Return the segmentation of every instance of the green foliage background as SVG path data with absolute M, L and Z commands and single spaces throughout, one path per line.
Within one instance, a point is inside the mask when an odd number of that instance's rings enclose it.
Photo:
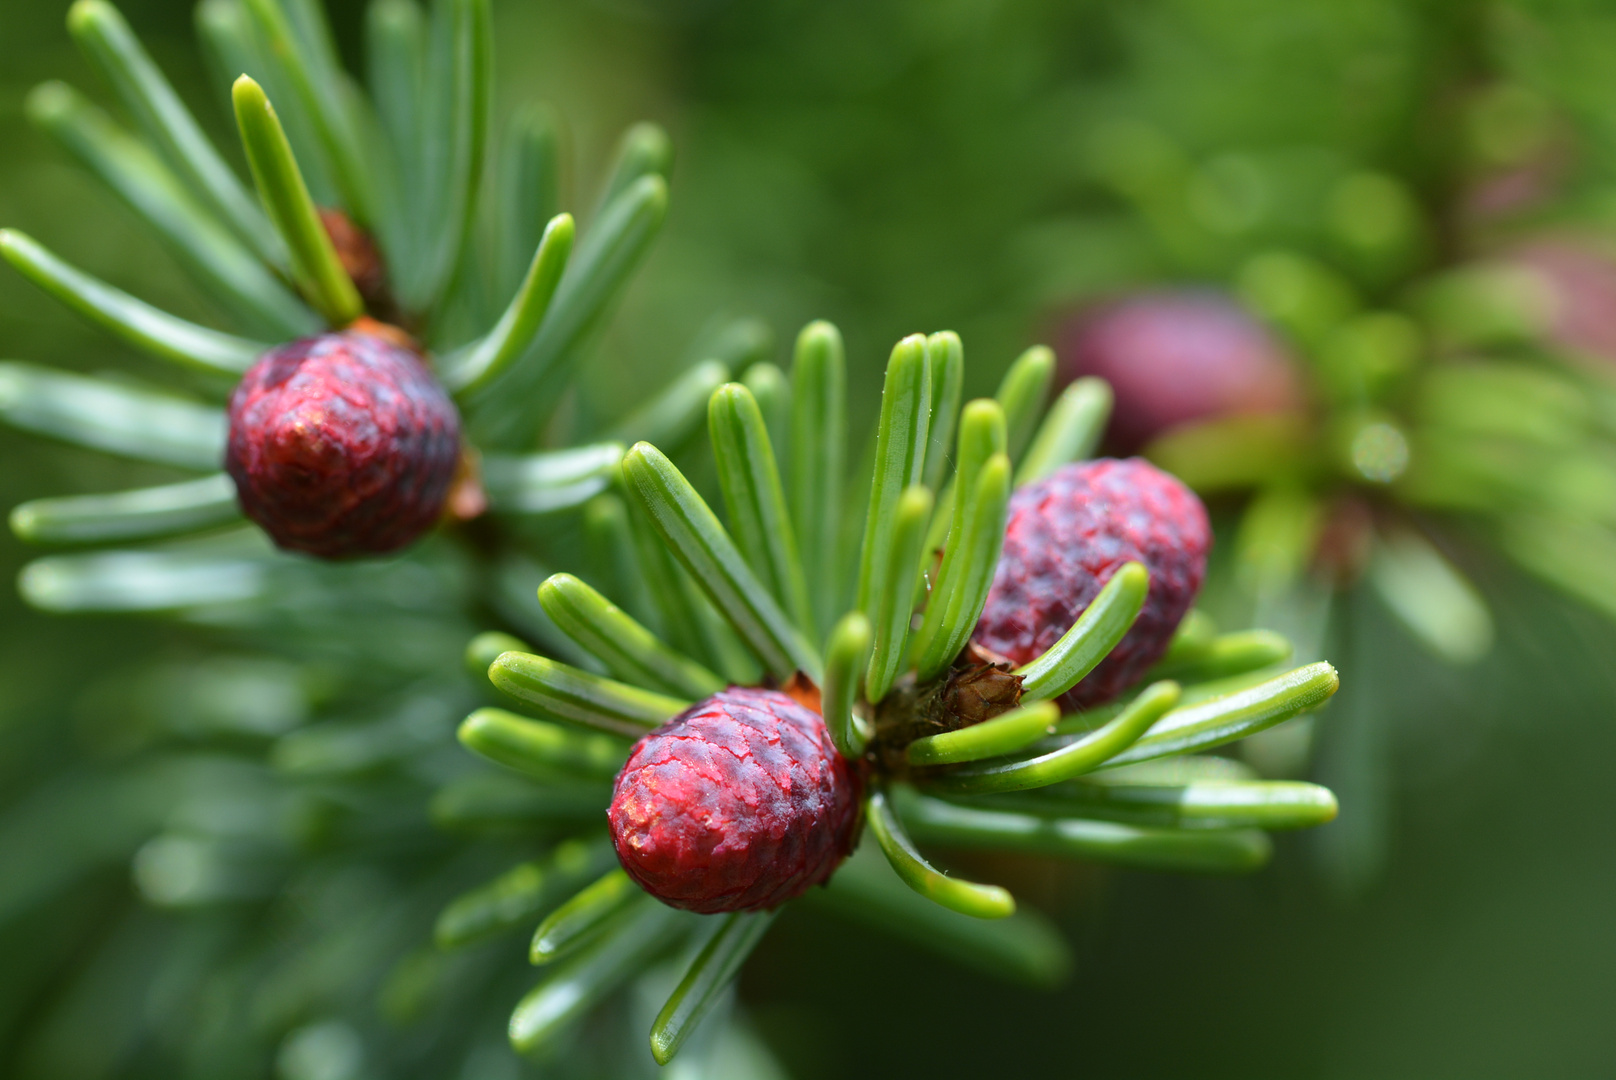
M 1433 2 L 1289 5 L 1269 0 L 1181 0 L 1171 3 L 922 0 L 749 3 L 712 0 L 509 0 L 496 6 L 501 84 L 544 94 L 568 117 L 575 159 L 598 164 L 626 123 L 645 116 L 667 124 L 677 147 L 671 222 L 589 376 L 588 400 L 611 413 L 661 383 L 716 312 L 764 314 L 782 335 L 820 315 L 842 326 L 869 422 L 887 345 L 903 333 L 946 326 L 960 331 L 972 361 L 968 396 L 987 392 L 1015 351 L 1042 333 L 1060 301 L 1166 273 L 1150 235 L 1095 185 L 1087 139 L 1097 122 L 1118 115 L 1148 118 L 1192 150 L 1312 145 L 1403 174 L 1434 204 L 1445 195 L 1442 88 L 1494 63 L 1484 34 L 1491 7 Z M 1380 1077 L 1607 1076 L 1616 1052 L 1607 1006 L 1616 991 L 1611 761 L 1616 759 L 1616 631 L 1597 617 L 1487 561 L 1471 567 L 1499 614 L 1500 644 L 1488 661 L 1461 674 L 1426 661 L 1375 606 L 1355 605 L 1337 659 L 1346 688 L 1321 722 L 1360 784 L 1385 784 L 1385 802 L 1345 800 L 1342 822 L 1286 844 L 1271 871 L 1241 882 L 994 866 L 1062 917 L 1078 946 L 1078 977 L 1054 996 L 992 985 L 871 936 L 851 935 L 832 953 L 819 930 L 786 916 L 748 969 L 742 988 L 761 1029 L 797 1077 L 1003 1075 Z M 183 630 L 143 623 L 49 618 L 26 611 L 9 588 L 0 590 L 0 803 L 32 806 L 37 845 L 112 843 L 131 822 L 114 807 L 89 819 L 52 816 L 66 785 L 89 784 L 122 743 L 116 720 L 81 700 L 82 673 L 184 658 L 197 648 Z M 0 15 L 0 221 L 25 228 L 83 267 L 184 315 L 201 304 L 128 214 L 22 123 L 21 95 L 46 76 L 94 85 L 61 26 L 66 3 L 15 0 Z M 67 903 L 44 906 L 29 862 L 0 868 L 0 959 L 20 940 L 46 971 L 5 984 L 38 991 L 0 1004 L 0 1074 L 28 1075 L 43 1042 L 72 1077 L 116 1076 L 127 1007 L 63 994 L 128 889 L 126 865 L 89 858 Z M 86 370 L 142 367 L 9 272 L 0 276 L 0 338 L 17 357 Z M 0 431 L 0 502 L 167 480 L 166 475 Z M 122 8 L 191 100 L 214 98 L 191 40 L 189 2 L 140 0 Z M 1388 854 L 1378 881 L 1353 891 L 1330 887 L 1316 869 L 1321 848 L 1371 844 L 1380 835 Z M 1598 12 L 1561 4 L 1546 21 L 1597 43 Z M 0 578 L 11 578 L 26 552 L 0 535 Z M 336 3 L 333 16 L 351 48 L 359 6 Z M 201 110 L 228 137 L 222 109 Z

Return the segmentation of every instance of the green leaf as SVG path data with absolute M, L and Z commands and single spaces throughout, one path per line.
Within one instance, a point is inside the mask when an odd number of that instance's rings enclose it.
M 1082 783 L 1101 783 L 1113 785 L 1183 785 L 1205 781 L 1247 781 L 1259 779 L 1257 771 L 1245 762 L 1231 758 L 1208 755 L 1180 755 L 1108 769 L 1082 778 Z
M 649 248 L 664 219 L 667 206 L 667 187 L 660 176 L 646 176 L 635 182 L 606 208 L 578 244 L 577 254 L 565 272 L 538 335 L 526 354 L 469 400 L 474 429 L 482 434 L 481 445 L 503 448 L 530 442 L 538 425 L 571 380 L 583 340 L 597 325 Z
M 345 102 L 341 100 L 337 84 L 314 64 L 315 54 L 298 35 L 277 0 L 241 0 L 285 84 L 291 88 L 304 116 L 308 119 L 348 211 L 361 226 L 375 223 L 375 189 Z M 278 221 L 284 236 L 286 225 Z
M 1152 685 L 1108 723 L 1054 751 L 1029 759 L 1004 763 L 984 763 L 955 770 L 927 780 L 927 786 L 942 792 L 979 793 L 1015 791 L 1048 786 L 1093 770 L 1135 743 L 1178 702 L 1180 690 L 1176 683 L 1160 682 Z
M 299 726 L 276 739 L 268 754 L 269 764 L 281 775 L 301 779 L 357 778 L 402 765 L 419 754 L 442 745 L 448 701 L 434 695 L 414 698 L 375 717 L 343 717 Z M 605 796 L 603 787 L 571 784 L 571 790 L 588 790 L 587 802 L 596 807 Z M 575 798 L 562 805 L 559 816 L 566 821 L 576 820 L 579 808 Z M 502 777 L 520 785 L 523 792 L 539 790 L 525 781 Z M 546 797 L 556 796 L 564 789 L 559 785 L 541 792 Z
M 496 296 L 514 292 L 526 271 L 532 250 L 537 247 L 547 222 L 561 210 L 561 139 L 559 118 L 549 106 L 528 102 L 515 109 L 508 123 L 501 152 L 497 184 L 500 227 L 495 241 L 497 270 L 495 280 Z
M 543 657 L 521 653 L 506 653 L 497 658 L 489 669 L 489 678 L 499 690 L 551 717 L 634 739 L 683 711 L 691 703 L 609 680 Z
M 533 720 L 496 708 L 482 708 L 473 712 L 459 726 L 458 739 L 467 749 L 491 761 L 544 780 L 553 779 L 559 774 L 586 780 L 612 782 L 627 757 L 627 749 L 621 741 L 605 735 L 585 732 L 540 720 Z
M 1264 833 L 1254 830 L 1177 830 L 1145 828 L 1104 821 L 1044 818 L 1034 815 L 962 806 L 915 794 L 902 801 L 903 823 L 919 838 L 951 847 L 975 848 L 1109 862 L 1137 868 L 1212 873 L 1243 873 L 1261 868 L 1271 856 L 1272 844 Z
M 285 5 L 288 18 L 294 32 L 297 46 L 304 54 L 311 73 L 327 85 L 336 84 L 341 73 L 333 30 L 326 17 L 326 5 L 319 0 L 281 0 Z
M 1161 435 L 1147 447 L 1147 458 L 1203 495 L 1252 487 L 1294 484 L 1298 475 L 1306 475 L 1318 467 L 1317 433 L 1311 418 L 1294 414 L 1246 414 L 1184 425 Z
M 1010 462 L 1003 453 L 990 457 L 967 492 L 962 492 L 959 517 L 962 524 L 957 545 L 945 553 L 916 642 L 917 666 L 922 683 L 937 678 L 953 663 L 975 629 L 993 580 L 1003 542 L 1010 489 Z
M 213 82 L 223 89 L 222 102 L 229 108 L 229 86 L 237 76 L 253 69 L 250 26 L 238 0 L 201 0 L 193 9 L 193 20 Z
M 798 669 L 818 681 L 821 661 L 754 575 L 713 513 L 673 464 L 654 447 L 642 442 L 631 449 L 624 460 L 624 473 L 645 510 L 671 550 L 745 642 L 761 658 L 769 671 L 782 680 Z
M 1059 931 L 1035 910 L 1024 908 L 1003 919 L 985 920 L 957 913 L 920 896 L 900 880 L 872 844 L 865 844 L 837 871 L 824 888 L 809 890 L 802 902 L 888 934 L 992 976 L 1047 989 L 1066 980 L 1071 968 L 1070 952 Z
M 723 923 L 698 954 L 654 1021 L 650 1033 L 650 1045 L 653 1056 L 659 1065 L 667 1066 L 685 1041 L 694 1031 L 724 989 L 734 980 L 742 965 L 773 923 L 776 911 L 764 912 L 735 912 L 723 917 Z
M 1414 422 L 1421 428 L 1437 428 L 1447 433 L 1497 438 L 1559 450 L 1571 448 L 1591 437 L 1594 421 L 1594 400 L 1582 386 L 1569 380 L 1555 367 L 1509 360 L 1477 360 L 1462 366 L 1431 366 L 1421 371 L 1409 404 Z
M 1117 717 L 1132 700 L 1133 694 L 1124 691 L 1122 696 L 1109 702 L 1074 713 L 1064 715 L 1056 724 L 1055 735 L 1085 735 L 1098 729 Z M 1180 703 L 1184 702 L 1191 695 L 1181 692 Z
M 1504 552 L 1528 572 L 1610 617 L 1616 617 L 1616 532 L 1596 523 L 1557 517 L 1515 514 L 1500 522 L 1499 536 Z
M 632 187 L 635 182 L 646 176 L 657 176 L 666 179 L 671 173 L 673 146 L 665 131 L 655 123 L 641 122 L 629 128 L 620 139 L 616 156 L 612 168 L 597 204 L 595 216 L 600 217 L 610 203 Z
M 1038 345 L 1025 350 L 1009 367 L 995 395 L 1004 412 L 1008 434 L 1007 452 L 1013 461 L 1018 460 L 1034 436 L 1039 418 L 1043 412 L 1053 380 L 1055 365 L 1055 354 L 1046 346 Z
M 611 788 L 597 784 L 547 782 L 541 785 L 519 776 L 501 773 L 468 775 L 457 778 L 439 787 L 430 801 L 429 812 L 432 823 L 446 830 L 494 830 L 504 833 L 518 831 L 530 834 L 535 830 L 571 830 L 598 825 L 611 798 Z M 322 775 L 318 770 L 304 769 L 305 774 Z
M 519 629 L 534 642 L 536 647 L 519 651 L 550 657 L 599 674 L 605 674 L 602 666 L 559 629 L 536 603 L 536 591 L 549 574 L 547 568 L 514 551 L 508 551 L 497 556 L 484 593 L 494 610 L 506 623 Z M 487 678 L 486 665 L 480 675 Z
M 404 209 L 411 214 L 419 212 L 421 201 L 419 168 L 425 119 L 426 41 L 427 33 L 422 8 L 413 0 L 374 0 L 367 6 L 365 27 L 366 65 L 370 95 L 387 138 L 403 190 L 399 193 Z M 536 229 L 519 252 L 520 265 L 516 267 L 503 292 L 514 292 L 539 237 Z M 398 252 L 394 255 L 408 257 L 408 252 Z
M 770 438 L 771 447 L 781 474 L 786 474 L 789 464 L 791 417 L 792 413 L 789 381 L 783 371 L 773 363 L 764 361 L 751 364 L 742 375 L 741 381 L 755 398 Z M 804 630 L 812 630 L 811 626 L 804 623 Z
M 124 200 L 159 236 L 202 287 L 254 332 L 279 340 L 304 335 L 319 327 L 316 318 L 242 243 L 190 195 L 169 169 L 148 149 L 66 85 L 50 81 L 33 89 L 24 105 L 30 120 L 57 140 Z
M 41 610 L 59 613 L 82 612 L 160 612 L 249 602 L 265 596 L 272 584 L 267 565 L 260 559 L 200 558 L 188 553 L 126 551 L 39 559 L 25 566 L 18 579 L 18 590 L 29 604 Z
M 496 631 L 487 631 L 477 635 L 467 644 L 463 657 L 467 672 L 479 680 L 485 679 L 490 666 L 500 654 L 508 652 L 532 652 L 532 646 L 527 642 L 508 633 Z
M 1051 733 L 1059 716 L 1059 708 L 1052 702 L 1046 701 L 1015 709 L 988 720 L 958 730 L 917 738 L 906 747 L 906 758 L 910 765 L 925 766 L 970 762 L 1012 753 L 1028 746 Z
M 963 528 L 962 514 L 957 513 L 957 476 L 952 476 L 936 501 L 931 522 L 921 545 L 920 562 L 915 583 L 915 593 L 912 605 L 917 610 L 925 609 L 940 581 L 942 561 L 950 547 L 948 540 L 953 527 L 957 524 Z
M 972 505 L 981 471 L 991 457 L 1006 450 L 1006 433 L 1004 412 L 995 401 L 979 399 L 966 404 L 961 419 L 955 473 L 940 498 L 922 553 L 922 593 L 916 605 L 926 603 L 925 593 L 932 591 L 941 581 L 941 568 L 938 557 L 961 547 L 961 539 L 968 514 L 956 511 L 958 507 Z
M 471 238 L 486 155 L 492 88 L 492 28 L 487 0 L 449 0 L 437 7 L 423 108 L 421 154 L 414 166 L 422 172 L 418 233 L 412 243 L 417 256 L 413 266 L 398 267 L 398 291 L 407 308 L 420 311 L 432 310 L 448 289 Z
M 642 900 L 628 909 L 588 947 L 554 966 L 546 980 L 521 999 L 510 1019 L 509 1036 L 512 1044 L 520 1053 L 538 1055 L 551 1048 L 566 1029 L 618 987 L 640 973 L 685 932 L 690 918 L 642 895 Z
M 1273 673 L 1265 668 L 1216 679 L 1185 685 L 1179 708 L 1203 703 L 1255 687 L 1273 677 Z M 1065 719 L 1058 727 L 1058 733 L 1067 728 Z M 1088 730 L 1091 725 L 1084 725 L 1081 730 Z
M 718 359 L 742 376 L 755 365 L 764 361 L 772 354 L 774 347 L 773 331 L 768 321 L 756 316 L 740 316 L 711 321 L 698 336 L 688 352 L 688 356 Z
M 1368 580 L 1384 603 L 1428 650 L 1447 662 L 1460 665 L 1478 662 L 1490 651 L 1494 637 L 1493 621 L 1483 598 L 1458 569 L 1422 535 L 1409 528 L 1383 530 L 1377 535 L 1368 566 Z
M 993 582 L 1005 536 L 1005 512 L 1010 504 L 1010 461 L 1005 454 L 994 454 L 976 474 L 976 480 L 963 494 L 955 515 L 963 521 L 956 545 L 944 554 L 915 646 L 916 663 L 923 683 L 942 675 L 971 638 Z
M 120 102 L 192 192 L 202 198 L 263 260 L 280 268 L 286 265 L 286 250 L 262 210 L 211 143 L 115 7 L 103 0 L 77 0 L 68 12 L 67 27 L 87 59 L 111 85 Z
M 1148 573 L 1141 563 L 1129 563 L 1118 569 L 1069 630 L 1044 654 L 1016 671 L 1023 679 L 1023 700 L 1053 698 L 1065 693 L 1097 666 L 1125 636 L 1140 612 L 1148 591 Z
M 840 562 L 837 556 L 840 533 L 846 428 L 846 380 L 844 351 L 840 334 L 832 324 L 820 321 L 808 324 L 797 337 L 792 370 L 792 408 L 789 498 L 805 572 L 812 585 L 811 596 L 818 629 L 827 629 L 841 610 Z
M 539 602 L 555 624 L 585 650 L 602 661 L 613 675 L 634 684 L 698 701 L 724 689 L 725 682 L 703 666 L 677 652 L 588 585 L 570 574 L 555 574 L 539 588 Z
M 927 354 L 932 390 L 927 456 L 923 474 L 925 484 L 934 491 L 939 489 L 946 474 L 949 452 L 960 408 L 964 377 L 963 347 L 958 335 L 950 330 L 931 334 L 927 340 Z
M 928 864 L 914 846 L 892 808 L 884 791 L 877 790 L 871 793 L 867 803 L 867 824 L 892 867 L 903 881 L 918 893 L 953 911 L 979 918 L 996 919 L 1011 915 L 1017 906 L 1008 891 L 996 886 L 978 884 L 948 877 Z
M 1238 272 L 1238 293 L 1244 304 L 1260 318 L 1276 325 L 1310 351 L 1318 349 L 1323 338 L 1355 314 L 1361 303 L 1351 283 L 1337 271 L 1320 260 L 1294 252 L 1270 249 L 1253 255 Z
M 367 95 L 356 80 L 335 67 L 337 95 L 346 107 L 348 123 L 366 161 L 372 204 L 369 226 L 387 273 L 387 291 L 396 297 L 395 280 L 401 276 L 396 267 L 413 265 L 417 259 L 421 177 L 415 163 L 420 158 L 418 131 L 400 130 L 406 125 L 419 123 L 424 90 L 425 46 L 423 16 L 412 0 L 369 0 L 366 6 L 363 38 L 365 67 L 370 91 Z M 499 294 L 508 297 L 518 287 L 514 281 Z M 480 323 L 486 323 L 493 316 L 484 310 Z M 436 344 L 442 340 L 427 332 Z
M 1035 794 L 994 800 L 991 807 L 1044 816 L 1098 818 L 1151 827 L 1217 829 L 1258 828 L 1271 830 L 1309 828 L 1335 819 L 1338 808 L 1334 794 L 1320 785 L 1291 781 L 1207 780 L 1175 785 L 1096 782 L 1085 780 L 1042 789 Z
M 1183 706 L 1167 714 L 1150 733 L 1107 764 L 1120 765 L 1174 754 L 1195 753 L 1242 738 L 1324 704 L 1339 688 L 1339 676 L 1329 663 L 1320 662 L 1299 668 L 1245 690 L 1198 704 Z
M 0 254 L 30 281 L 72 309 L 132 345 L 162 359 L 175 361 L 212 374 L 239 376 L 270 346 L 199 326 L 163 312 L 67 264 L 25 234 L 12 230 L 0 230 Z
M 529 951 L 530 964 L 541 965 L 556 961 L 584 946 L 613 925 L 614 920 L 625 908 L 636 902 L 652 902 L 650 897 L 620 868 L 613 868 L 548 915 L 536 929 Z
M 751 686 L 760 683 L 764 676 L 764 670 L 756 656 L 742 640 L 726 617 L 717 610 L 693 577 L 675 562 L 669 561 L 669 568 L 684 598 L 684 603 L 696 626 L 696 637 L 702 642 L 706 655 L 711 658 L 712 666 L 728 683 Z
M 1273 597 L 1292 591 L 1308 572 L 1324 522 L 1325 506 L 1319 495 L 1297 483 L 1287 482 L 1271 485 L 1249 501 L 1241 518 L 1235 544 L 1235 572 L 1237 580 L 1260 603 L 1270 603 Z
M 1170 678 L 1189 683 L 1224 678 L 1277 665 L 1290 658 L 1293 650 L 1290 642 L 1279 634 L 1264 630 L 1250 630 L 1213 637 L 1198 654 L 1176 660 L 1170 655 L 1153 667 L 1148 675 L 1150 679 Z
M 221 473 L 197 480 L 106 495 L 93 495 L 36 500 L 16 506 L 9 517 L 12 530 L 22 540 L 39 543 L 96 543 L 116 540 L 151 539 L 197 531 L 239 521 L 242 517 L 231 477 Z
M 853 761 L 862 758 L 868 739 L 868 732 L 862 719 L 854 711 L 858 696 L 860 674 L 866 669 L 873 641 L 873 635 L 868 618 L 859 612 L 850 612 L 837 623 L 827 644 L 824 681 L 822 688 L 822 713 L 835 745 L 843 757 Z
M 667 387 L 612 426 L 610 435 L 629 444 L 644 441 L 660 446 L 682 447 L 699 429 L 708 410 L 711 396 L 730 379 L 730 368 L 720 360 L 708 360 L 693 365 L 678 376 Z
M 247 74 L 259 81 L 270 97 L 291 107 L 281 118 L 312 195 L 318 205 L 335 206 L 339 200 L 318 140 L 313 133 L 311 123 L 296 106 L 296 93 L 284 81 L 280 68 L 269 56 L 267 45 L 259 36 L 242 0 L 202 0 L 195 8 L 196 30 L 206 46 L 214 84 L 223 89 L 225 110 L 234 111 L 230 91 L 239 74 Z
M 294 277 L 303 296 L 335 326 L 345 326 L 364 313 L 363 304 L 353 282 L 344 269 L 312 200 L 275 111 L 260 86 L 245 74 L 233 86 L 235 113 L 246 154 L 260 194 L 271 217 L 290 249 Z
M 680 642 L 692 650 L 706 647 L 706 638 L 691 597 L 700 597 L 700 591 L 676 561 L 642 508 L 638 498 L 631 494 L 631 534 L 635 545 L 638 580 L 645 590 L 640 595 L 641 602 L 648 602 L 655 612 L 655 619 L 643 620 L 656 629 L 664 639 Z M 709 651 L 704 655 L 710 664 L 714 660 Z
M 0 362 L 0 418 L 21 429 L 133 459 L 211 471 L 218 469 L 224 457 L 227 423 L 223 410 L 163 394 L 122 386 L 99 379 L 62 373 L 21 363 Z
M 1016 473 L 1016 487 L 1040 481 L 1064 465 L 1090 456 L 1102 437 L 1110 414 L 1113 398 L 1110 386 L 1098 378 L 1086 377 L 1075 381 L 1066 388 L 1050 409 Z
M 609 840 L 600 838 L 563 840 L 545 859 L 520 863 L 497 878 L 456 898 L 445 907 L 435 923 L 434 940 L 440 949 L 456 948 L 522 925 L 541 916 L 570 891 L 601 874 L 617 859 Z
M 1176 627 L 1166 652 L 1159 663 L 1163 665 L 1189 663 L 1206 655 L 1217 635 L 1216 623 L 1206 613 L 1197 608 L 1192 608 Z
M 885 698 L 899 674 L 906 659 L 915 590 L 913 577 L 933 507 L 933 493 L 922 485 L 914 485 L 903 492 L 895 509 L 893 526 L 886 555 L 887 565 L 877 577 L 879 588 L 871 597 L 867 610 L 874 632 L 874 640 L 866 676 L 866 695 L 873 704 Z
M 894 346 L 886 371 L 879 424 L 877 428 L 874 471 L 860 563 L 856 606 L 877 623 L 874 603 L 884 592 L 898 504 L 905 490 L 922 480 L 927 445 L 931 395 L 930 372 L 923 335 L 910 335 Z
M 574 227 L 571 215 L 561 214 L 548 223 L 525 277 L 499 322 L 483 337 L 444 356 L 436 366 L 446 387 L 458 395 L 471 393 L 494 379 L 525 352 L 536 336 L 548 310 L 572 249 Z
M 545 514 L 578 507 L 600 494 L 610 486 L 623 457 L 624 449 L 622 443 L 610 442 L 524 455 L 490 454 L 483 458 L 481 479 L 491 507 L 500 512 L 522 514 Z
M 626 611 L 654 632 L 661 631 L 663 624 L 640 562 L 633 530 L 626 505 L 617 495 L 608 493 L 592 498 L 584 507 L 584 534 L 591 578 L 600 583 L 608 594 L 621 600 Z

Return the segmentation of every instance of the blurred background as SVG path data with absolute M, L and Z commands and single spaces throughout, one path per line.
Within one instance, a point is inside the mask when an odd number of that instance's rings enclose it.
M 847 338 L 858 432 L 874 417 L 887 348 L 904 333 L 952 328 L 965 339 L 968 396 L 986 395 L 1021 348 L 1046 340 L 1075 374 L 1095 312 L 1118 298 L 1187 285 L 1214 291 L 1266 326 L 1305 388 L 1287 407 L 1322 445 L 1380 422 L 1415 448 L 1482 435 L 1502 463 L 1461 492 L 1448 474 L 1397 488 L 1370 468 L 1202 476 L 1229 560 L 1209 598 L 1229 622 L 1303 617 L 1240 575 L 1262 543 L 1249 508 L 1277 490 L 1304 492 L 1315 517 L 1282 596 L 1327 596 L 1313 645 L 1339 665 L 1345 689 L 1280 771 L 1317 774 L 1342 796 L 1339 822 L 1285 842 L 1269 871 L 1234 882 L 1025 864 L 992 870 L 1060 920 L 1078 948 L 1075 979 L 1054 994 L 1004 987 L 793 908 L 745 971 L 741 993 L 760 1032 L 794 1077 L 978 1075 L 1420 1077 L 1609 1076 L 1616 1051 L 1608 1004 L 1616 993 L 1613 761 L 1616 757 L 1616 631 L 1596 582 L 1616 579 L 1598 544 L 1533 547 L 1518 523 L 1603 514 L 1610 466 L 1605 349 L 1616 345 L 1616 265 L 1602 253 L 1616 207 L 1616 16 L 1597 4 L 1238 0 L 1135 2 L 512 0 L 495 3 L 501 92 L 554 101 L 587 193 L 623 127 L 643 117 L 667 126 L 676 147 L 670 222 L 603 344 L 581 407 L 613 411 L 660 385 L 722 318 L 759 315 L 775 329 L 777 362 L 800 324 L 829 317 Z M 204 647 L 198 631 L 142 622 L 45 617 L 26 610 L 9 587 L 0 596 L 0 956 L 23 955 L 34 970 L 1 981 L 0 1074 L 60 1077 L 131 1076 L 122 1034 L 165 1003 L 101 990 L 82 970 L 116 936 L 126 964 L 162 942 L 162 914 L 129 931 L 129 847 L 152 830 L 133 795 L 84 800 L 122 750 L 115 701 L 84 696 L 89 677 L 183 662 Z M 45 77 L 97 85 L 63 30 L 66 2 L 14 0 L 0 14 L 0 223 L 25 228 L 83 267 L 182 315 L 201 312 L 201 300 L 131 216 L 22 120 L 22 95 Z M 1420 594 L 1401 611 L 1361 557 L 1334 558 L 1328 538 L 1363 505 L 1379 538 L 1413 521 L 1484 614 Z M 0 275 L 0 352 L 81 370 L 140 365 L 9 272 Z M 0 493 L 6 506 L 44 495 L 110 490 L 162 478 L 0 429 Z M 232 145 L 222 93 L 193 44 L 189 0 L 127 0 L 120 8 L 223 145 Z M 1476 356 L 1538 380 L 1439 398 L 1418 370 Z M 1526 450 L 1497 441 L 1540 397 L 1562 394 L 1565 416 Z M 1226 459 L 1229 442 L 1178 442 L 1161 451 L 1175 468 Z M 332 4 L 348 64 L 359 69 L 360 4 Z M 1382 345 L 1341 384 L 1342 326 Z M 29 554 L 2 534 L 0 578 L 10 579 Z

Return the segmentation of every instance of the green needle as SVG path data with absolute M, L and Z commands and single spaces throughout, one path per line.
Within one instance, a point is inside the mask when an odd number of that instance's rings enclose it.
M 917 850 L 891 806 L 884 791 L 876 790 L 870 795 L 867 805 L 867 824 L 897 875 L 919 894 L 951 910 L 978 918 L 995 919 L 1011 915 L 1017 909 L 1014 900 L 1006 890 L 997 886 L 977 884 L 949 877 L 932 867 Z

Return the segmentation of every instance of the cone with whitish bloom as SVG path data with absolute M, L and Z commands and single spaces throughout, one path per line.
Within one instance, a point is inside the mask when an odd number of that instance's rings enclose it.
M 1265 829 L 1306 827 L 1334 818 L 1335 797 L 1315 784 L 1269 781 L 1210 751 L 1325 705 L 1339 681 L 1327 662 L 1284 670 L 1289 644 L 1266 631 L 1218 635 L 1192 603 L 1210 538 L 1198 499 L 1143 462 L 1083 463 L 1107 418 L 1108 390 L 1094 379 L 1075 383 L 1044 413 L 1053 357 L 1037 347 L 1013 364 L 996 398 L 960 404 L 964 350 L 954 333 L 912 336 L 896 345 L 887 368 L 867 503 L 847 507 L 843 471 L 845 357 L 835 327 L 815 322 L 798 337 L 784 431 L 770 429 L 751 390 L 731 383 L 711 394 L 708 419 L 726 518 L 723 522 L 663 452 L 642 441 L 625 455 L 620 488 L 596 498 L 594 545 L 623 556 L 600 561 L 592 584 L 566 573 L 545 580 L 538 598 L 580 668 L 491 633 L 473 640 L 467 658 L 517 710 L 483 707 L 461 724 L 460 741 L 479 755 L 528 777 L 535 801 L 591 783 L 609 822 L 618 865 L 564 902 L 552 891 L 508 907 L 503 877 L 455 902 L 442 916 L 440 935 L 470 925 L 536 926 L 529 957 L 554 971 L 517 1005 L 509 1030 L 517 1048 L 538 1053 L 624 969 L 693 941 L 681 980 L 650 1029 L 652 1055 L 666 1064 L 721 995 L 782 904 L 795 900 L 897 931 L 916 943 L 1027 982 L 1053 983 L 1068 967 L 1058 935 L 1002 888 L 943 874 L 916 845 L 937 844 L 1206 872 L 1249 872 L 1270 857 Z M 1005 612 L 984 612 L 991 590 L 1041 558 L 1063 570 L 1037 579 L 1064 624 L 1036 655 L 1005 659 L 971 641 Z M 854 567 L 834 557 L 844 511 L 862 516 L 864 543 Z M 1059 701 L 1097 671 L 1110 702 L 1063 714 Z M 1010 516 L 1013 485 L 1024 513 L 1055 500 L 1058 527 L 1040 532 Z

